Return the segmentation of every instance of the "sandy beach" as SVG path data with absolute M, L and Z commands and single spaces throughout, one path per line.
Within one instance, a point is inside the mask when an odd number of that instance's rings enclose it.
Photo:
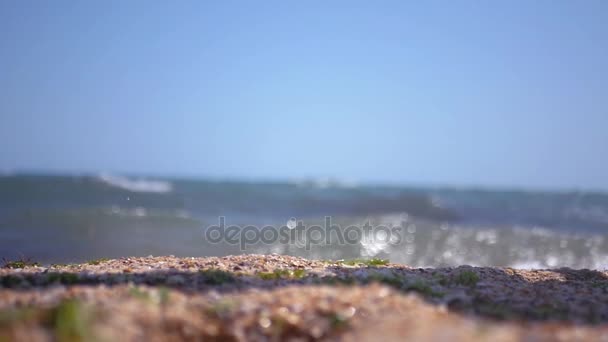
M 45 266 L 8 263 L 0 271 L 0 341 L 95 340 L 257 340 L 377 340 L 379 335 L 388 340 L 468 340 L 481 341 L 608 340 L 608 271 L 562 269 L 542 270 L 463 266 L 452 268 L 413 268 L 379 259 L 342 261 L 312 260 L 274 254 L 195 258 L 180 258 L 172 256 L 91 260 L 87 263 Z

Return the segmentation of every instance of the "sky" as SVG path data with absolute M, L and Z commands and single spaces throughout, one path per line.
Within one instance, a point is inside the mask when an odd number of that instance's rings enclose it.
M 240 179 L 289 179 L 327 177 L 367 183 L 568 189 L 608 189 L 608 2 L 603 0 L 571 1 L 141 1 L 52 1 L 6 0 L 0 2 L 0 171 L 100 172 Z

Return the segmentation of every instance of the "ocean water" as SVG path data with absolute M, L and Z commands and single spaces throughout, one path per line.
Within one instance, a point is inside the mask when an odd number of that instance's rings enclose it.
M 290 182 L 252 182 L 143 178 L 103 174 L 91 176 L 12 175 L 0 176 L 0 257 L 10 259 L 25 257 L 47 263 L 75 262 L 104 257 L 161 255 L 192 256 L 218 256 L 243 253 L 281 253 L 320 259 L 344 259 L 364 257 L 380 257 L 415 266 L 446 266 L 450 265 L 507 266 L 530 268 L 548 268 L 565 267 L 603 269 L 608 267 L 608 194 L 599 192 L 562 192 L 498 191 L 479 189 L 367 186 L 325 180 Z

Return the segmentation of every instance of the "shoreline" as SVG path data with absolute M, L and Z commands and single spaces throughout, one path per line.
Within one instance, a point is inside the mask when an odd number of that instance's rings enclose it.
M 79 264 L 0 269 L 0 339 L 44 341 L 52 338 L 73 340 L 93 338 L 131 340 L 147 339 L 154 340 L 178 339 L 281 340 L 288 338 L 370 340 L 384 334 L 388 339 L 408 338 L 418 340 L 457 338 L 472 340 L 571 339 L 599 340 L 608 334 L 608 271 L 563 269 L 541 270 L 524 270 L 496 267 L 479 267 L 413 268 L 379 259 L 346 261 L 313 260 L 273 254 L 190 258 L 160 257 L 101 259 Z

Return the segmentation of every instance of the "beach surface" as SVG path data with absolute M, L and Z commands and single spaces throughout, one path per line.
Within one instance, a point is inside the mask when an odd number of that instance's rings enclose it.
M 0 341 L 38 341 L 119 340 L 123 341 L 208 340 L 262 341 L 294 340 L 431 340 L 514 341 L 577 340 L 608 341 L 608 272 L 596 270 L 553 269 L 549 270 L 526 270 L 492 267 L 414 268 L 378 259 L 341 261 L 315 260 L 273 254 L 194 258 L 180 258 L 172 256 L 91 260 L 87 263 L 43 266 L 24 263 L 7 263 L 0 270 Z

